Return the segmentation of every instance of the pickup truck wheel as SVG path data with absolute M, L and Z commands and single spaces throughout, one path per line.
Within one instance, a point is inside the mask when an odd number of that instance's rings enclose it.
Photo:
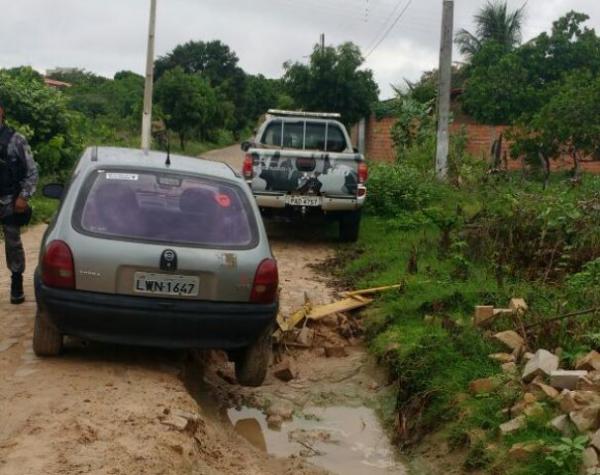
M 50 321 L 46 313 L 42 310 L 38 309 L 36 313 L 33 337 L 33 349 L 36 355 L 40 357 L 46 357 L 57 356 L 62 352 L 63 346 L 63 336 L 58 330 Z
M 272 353 L 272 339 L 273 329 L 270 324 L 269 327 L 249 346 L 236 355 L 235 368 L 236 377 L 238 381 L 242 386 L 255 387 L 261 386 L 266 376 Z
M 354 211 L 345 213 L 340 217 L 339 230 L 339 237 L 342 242 L 356 242 L 359 236 L 361 216 L 361 211 Z

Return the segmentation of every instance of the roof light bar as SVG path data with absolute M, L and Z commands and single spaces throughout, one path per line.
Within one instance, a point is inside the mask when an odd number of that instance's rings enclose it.
M 268 114 L 276 116 L 283 116 L 302 117 L 323 118 L 340 119 L 342 114 L 336 113 L 329 113 L 313 112 L 293 111 L 289 111 L 274 109 L 269 109 Z

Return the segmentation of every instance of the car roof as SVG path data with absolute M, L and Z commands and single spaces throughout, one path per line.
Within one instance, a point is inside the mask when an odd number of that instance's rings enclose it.
M 174 154 L 170 154 L 170 165 L 167 166 L 167 152 L 152 151 L 146 152 L 140 149 L 113 147 L 89 147 L 84 153 L 78 167 L 82 169 L 95 168 L 107 166 L 135 168 L 139 170 L 146 168 L 150 170 L 162 169 L 170 171 L 199 174 L 229 179 L 240 178 L 229 165 L 220 162 Z

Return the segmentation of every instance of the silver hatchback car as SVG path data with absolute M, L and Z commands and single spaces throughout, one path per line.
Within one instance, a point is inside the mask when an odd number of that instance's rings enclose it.
M 49 185 L 44 188 L 45 196 L 61 199 L 61 205 L 43 239 L 39 264 L 35 274 L 35 287 L 38 306 L 33 339 L 34 350 L 38 356 L 56 356 L 62 351 L 64 334 L 96 341 L 173 348 L 224 349 L 235 363 L 238 381 L 243 385 L 256 386 L 263 383 L 270 357 L 272 332 L 278 309 L 278 271 L 257 206 L 246 183 L 227 165 L 194 158 L 128 149 L 95 147 L 86 150 L 75 169 L 68 187 Z

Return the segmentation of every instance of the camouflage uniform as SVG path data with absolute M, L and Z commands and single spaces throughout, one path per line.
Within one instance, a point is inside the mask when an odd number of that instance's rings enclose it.
M 26 171 L 23 180 L 19 183 L 14 187 L 20 190 L 19 195 L 28 200 L 35 192 L 38 180 L 38 168 L 26 139 L 22 135 L 15 133 L 9 141 L 7 149 L 7 158 L 12 159 L 17 158 L 23 164 Z M 13 224 L 3 224 L 2 229 L 5 239 L 6 259 L 8 267 L 13 274 L 22 274 L 25 269 L 25 256 L 20 234 L 20 226 Z M 17 197 L 13 194 L 4 194 L 4 196 L 0 196 L 0 221 L 14 214 L 14 202 Z M 4 127 L 0 125 L 0 133 Z

